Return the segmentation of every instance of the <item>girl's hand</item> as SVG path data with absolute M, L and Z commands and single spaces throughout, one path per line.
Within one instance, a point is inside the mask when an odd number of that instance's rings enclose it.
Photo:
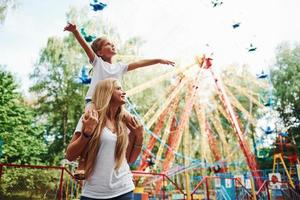
M 76 25 L 68 22 L 67 26 L 64 28 L 64 31 L 68 31 L 73 33 L 77 30 Z
M 175 64 L 175 62 L 167 60 L 161 59 L 160 58 L 159 63 L 162 64 L 170 65 L 174 66 Z
M 134 134 L 135 136 L 135 137 L 139 138 L 143 137 L 143 127 L 141 123 L 139 123 L 139 122 L 133 115 L 130 120 L 131 121 L 128 121 L 127 125 L 130 130 L 130 132 Z
M 84 115 L 82 120 L 83 124 L 83 132 L 87 135 L 91 136 L 94 132 L 97 126 L 99 121 L 98 118 L 98 112 L 95 110 L 87 110 Z

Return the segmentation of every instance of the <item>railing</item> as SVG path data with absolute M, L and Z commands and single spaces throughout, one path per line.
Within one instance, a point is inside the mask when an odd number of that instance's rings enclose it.
M 202 191 L 204 191 L 203 194 L 206 194 L 206 198 L 209 200 L 210 199 L 209 190 L 208 181 L 208 177 L 204 177 L 196 186 L 192 192 L 191 193 L 191 199 L 193 200 L 194 198 L 195 193 L 196 195 L 197 189 L 198 191 L 201 187 L 201 186 L 203 187 Z
M 217 195 L 217 199 L 231 200 L 230 196 L 228 195 L 225 188 L 223 188 L 225 187 L 221 185 L 220 190 L 219 188 L 221 196 L 222 197 L 218 197 Z
M 137 177 L 142 177 L 145 179 L 153 179 L 149 181 L 143 181 L 142 187 L 149 188 L 152 190 L 150 191 L 149 192 L 149 196 L 153 198 L 160 199 L 169 199 L 169 197 L 171 194 L 172 193 L 168 192 L 164 184 L 165 184 L 166 181 L 170 183 L 178 193 L 179 194 L 181 194 L 185 199 L 186 195 L 185 192 L 173 181 L 165 174 L 159 173 L 149 173 L 142 171 L 132 171 L 134 177 L 139 178 Z M 156 181 L 161 181 L 159 180 L 163 180 L 163 187 L 158 190 L 156 189 L 158 188 L 153 187 L 153 183 Z
M 206 200 L 213 199 L 233 199 L 235 198 L 241 200 L 242 198 L 240 197 L 245 196 L 243 199 L 248 199 L 250 200 L 252 196 L 250 192 L 241 184 L 240 183 L 241 187 L 237 188 L 235 182 L 236 184 L 237 179 L 235 178 L 226 177 L 212 176 L 211 177 L 207 176 L 206 176 L 197 184 L 191 193 L 191 200 L 196 199 L 193 197 L 197 195 L 199 196 L 200 195 L 202 199 L 208 199 Z M 223 185 L 226 179 L 230 180 L 232 185 L 233 186 L 229 186 L 230 190 L 231 190 L 230 195 Z M 216 179 L 219 179 L 219 182 L 217 186 Z M 236 193 L 238 189 L 240 192 Z M 223 184 L 220 182 L 223 181 Z M 235 192 L 235 196 L 234 198 L 234 194 Z
M 249 190 L 241 183 L 239 179 L 235 179 L 236 187 L 236 199 L 241 200 L 250 200 L 254 199 L 253 196 Z
M 297 192 L 290 184 L 291 183 L 287 182 L 288 188 L 290 195 L 291 199 L 300 200 L 300 194 L 299 193 L 300 191 Z
M 281 196 L 284 198 L 282 199 L 293 200 L 300 200 L 300 194 L 287 182 L 278 182 L 280 185 L 280 189 L 277 189 L 281 192 Z M 272 196 L 271 197 L 272 199 Z
M 270 196 L 271 198 L 268 184 L 268 181 L 264 181 L 264 182 L 260 188 L 258 190 L 256 194 L 256 198 L 259 199 L 263 200 L 267 199 L 270 200 Z
M 14 164 L 0 164 L 0 199 L 10 200 L 49 199 L 66 200 L 78 198 L 81 192 L 81 185 L 75 179 L 71 172 L 66 167 L 48 166 L 18 165 Z M 231 195 L 231 199 L 246 200 L 255 200 L 253 199 L 262 200 L 280 199 L 287 200 L 300 200 L 300 194 L 287 182 L 278 182 L 274 183 L 268 180 L 264 181 L 261 187 L 257 191 L 255 197 L 253 195 L 238 179 L 225 177 L 212 177 L 204 176 L 198 183 L 191 192 L 190 197 L 192 199 L 215 199 L 219 197 L 222 199 L 227 199 Z M 133 171 L 134 178 L 143 179 L 143 187 L 147 190 L 149 190 L 149 196 L 158 199 L 169 199 L 173 195 L 179 195 L 181 199 L 186 199 L 187 197 L 186 191 L 181 188 L 178 184 L 165 174 L 155 173 L 148 173 L 141 171 Z M 232 198 L 233 193 L 228 193 L 222 184 L 217 186 L 216 179 L 229 179 L 233 180 L 235 193 L 235 198 Z M 163 179 L 163 187 L 158 190 L 152 180 L 160 180 Z M 171 186 L 171 189 L 167 189 L 166 185 Z
M 62 200 L 79 199 L 81 191 L 81 184 L 75 180 L 75 178 L 67 168 L 58 166 L 38 166 L 28 165 L 6 164 L 0 164 L 0 199 L 11 200 L 32 200 L 49 199 Z M 180 187 L 165 174 L 153 173 L 149 173 L 138 171 L 133 171 L 133 176 L 136 177 L 153 178 L 160 177 L 165 185 L 157 191 L 153 185 L 145 185 L 143 186 L 151 190 L 152 196 L 158 199 L 168 199 L 171 194 L 171 191 L 167 191 L 165 186 L 167 185 L 172 185 L 175 190 L 185 198 L 187 196 Z
M 0 199 L 4 199 L 8 200 L 19 199 L 25 200 L 34 199 L 59 199 L 57 200 L 77 198 L 80 194 L 81 186 L 75 179 L 71 172 L 64 167 L 50 166 L 17 165 L 17 164 L 0 164 Z
M 256 198 L 260 200 L 283 199 L 286 200 L 300 200 L 300 194 L 287 182 L 278 182 L 278 181 L 273 183 L 273 182 L 266 180 L 263 184 L 259 189 L 256 194 Z

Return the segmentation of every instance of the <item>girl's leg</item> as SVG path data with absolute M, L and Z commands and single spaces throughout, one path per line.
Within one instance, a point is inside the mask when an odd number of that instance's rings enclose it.
M 74 173 L 75 178 L 78 180 L 84 180 L 85 178 L 85 164 L 86 160 L 87 148 L 85 148 L 83 153 L 82 154 L 79 158 L 78 160 L 78 164 L 77 168 Z

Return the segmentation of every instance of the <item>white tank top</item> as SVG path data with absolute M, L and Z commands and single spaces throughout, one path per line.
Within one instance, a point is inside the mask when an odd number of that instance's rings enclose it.
M 133 177 L 126 159 L 125 158 L 120 168 L 117 170 L 114 169 L 115 163 L 114 155 L 117 138 L 117 136 L 113 133 L 106 127 L 104 127 L 100 140 L 100 148 L 97 156 L 94 170 L 90 178 L 85 181 L 83 188 L 82 196 L 93 198 L 100 198 L 98 199 L 111 198 L 116 197 L 134 190 L 135 187 L 132 179 Z

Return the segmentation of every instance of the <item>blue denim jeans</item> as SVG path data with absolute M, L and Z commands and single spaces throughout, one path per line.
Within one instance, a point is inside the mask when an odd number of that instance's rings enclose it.
M 133 200 L 133 192 L 132 191 L 125 194 L 112 198 L 106 199 L 109 200 Z M 96 199 L 83 196 L 82 197 L 81 195 L 80 200 L 104 200 L 102 199 Z

